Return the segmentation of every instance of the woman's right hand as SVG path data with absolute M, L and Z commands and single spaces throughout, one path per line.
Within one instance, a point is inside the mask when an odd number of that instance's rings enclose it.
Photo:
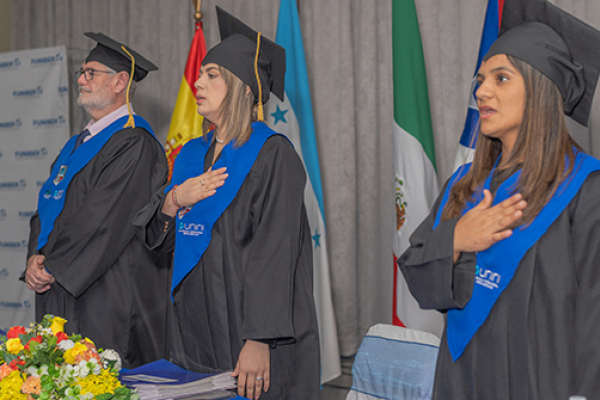
M 484 190 L 484 198 L 479 204 L 469 211 L 459 219 L 455 227 L 454 234 L 454 263 L 458 260 L 461 252 L 476 252 L 486 250 L 498 241 L 508 238 L 512 233 L 512 229 L 507 228 L 522 216 L 522 211 L 527 205 L 526 201 L 522 199 L 522 195 L 518 193 L 491 208 L 493 199 L 490 190 Z
M 216 170 L 210 170 L 196 177 L 191 178 L 171 190 L 167 195 L 161 211 L 166 215 L 175 216 L 179 208 L 191 206 L 206 198 L 215 194 L 217 188 L 222 186 L 229 175 L 225 172 L 227 167 L 223 167 Z M 175 205 L 173 192 L 175 189 L 176 199 L 179 206 Z

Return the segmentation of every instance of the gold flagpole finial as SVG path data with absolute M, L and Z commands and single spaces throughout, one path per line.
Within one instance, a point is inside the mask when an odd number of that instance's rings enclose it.
M 196 10 L 194 16 L 194 17 L 196 20 L 196 22 L 201 22 L 203 15 L 201 12 L 201 8 L 202 0 L 193 0 Z

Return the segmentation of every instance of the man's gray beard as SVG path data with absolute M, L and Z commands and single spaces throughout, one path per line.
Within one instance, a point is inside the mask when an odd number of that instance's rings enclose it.
M 111 104 L 111 99 L 107 98 L 101 98 L 97 91 L 96 93 L 86 92 L 89 94 L 88 99 L 82 100 L 82 94 L 85 93 L 80 91 L 77 101 L 77 104 L 87 111 L 92 111 L 104 109 L 106 107 Z

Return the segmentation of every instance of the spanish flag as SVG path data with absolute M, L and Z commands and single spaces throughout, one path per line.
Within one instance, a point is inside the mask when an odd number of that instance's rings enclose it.
M 175 107 L 173 113 L 165 147 L 167 157 L 169 166 L 169 180 L 171 176 L 175 159 L 184 144 L 191 139 L 200 136 L 202 132 L 201 127 L 204 118 L 197 113 L 196 96 L 196 91 L 194 84 L 198 76 L 201 63 L 207 52 L 206 45 L 201 22 L 196 22 L 196 29 L 186 64 L 183 78 L 181 82 Z

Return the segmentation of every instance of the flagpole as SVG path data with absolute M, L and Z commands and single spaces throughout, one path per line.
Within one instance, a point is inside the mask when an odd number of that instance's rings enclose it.
M 201 12 L 201 8 L 202 0 L 192 0 L 195 5 L 195 9 L 196 9 L 194 16 L 194 19 L 195 17 L 197 23 L 201 22 L 203 15 Z

